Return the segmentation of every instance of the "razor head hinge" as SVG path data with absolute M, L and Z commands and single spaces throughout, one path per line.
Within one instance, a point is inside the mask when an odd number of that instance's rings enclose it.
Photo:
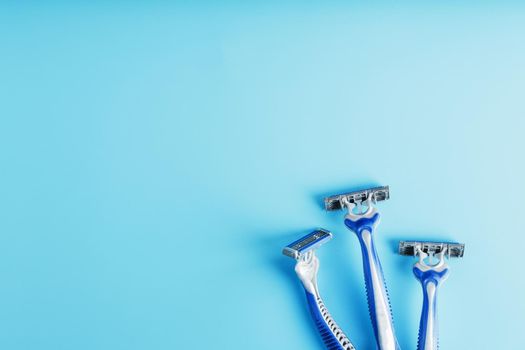
M 439 254 L 446 248 L 445 256 L 450 257 L 458 258 L 463 257 L 465 245 L 461 243 L 449 242 L 437 242 L 415 241 L 399 241 L 399 254 L 409 256 L 417 256 L 419 250 L 429 255 Z
M 304 256 L 308 252 L 318 248 L 321 245 L 332 239 L 332 233 L 326 230 L 322 229 L 316 229 L 316 230 L 286 246 L 282 251 L 283 254 L 298 260 Z
M 376 187 L 342 194 L 326 197 L 324 201 L 325 203 L 325 209 L 328 211 L 340 210 L 345 208 L 344 199 L 350 203 L 360 204 L 364 202 L 371 196 L 373 203 L 385 200 L 388 200 L 390 196 L 389 191 L 389 186 L 379 186 L 381 187 Z

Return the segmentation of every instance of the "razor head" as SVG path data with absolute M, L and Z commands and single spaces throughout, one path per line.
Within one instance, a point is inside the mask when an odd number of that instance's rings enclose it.
M 446 252 L 445 254 L 448 258 L 453 257 L 458 258 L 463 257 L 465 245 L 461 243 L 451 242 L 438 242 L 416 241 L 399 241 L 399 254 L 409 256 L 416 256 L 418 253 L 418 248 L 423 252 L 427 254 L 432 255 L 437 254 L 441 252 L 446 248 Z
M 284 255 L 291 257 L 297 260 L 301 258 L 305 254 L 309 251 L 316 249 L 323 244 L 332 239 L 332 233 L 326 230 L 322 229 L 318 229 L 305 236 L 293 242 L 287 246 L 282 251 Z
M 359 204 L 367 200 L 371 196 L 374 203 L 379 201 L 388 200 L 390 196 L 389 193 L 389 186 L 379 186 L 381 187 L 376 187 L 342 194 L 326 197 L 324 201 L 325 203 L 325 208 L 327 211 L 342 210 L 345 206 L 343 200 L 345 199 L 349 202 Z

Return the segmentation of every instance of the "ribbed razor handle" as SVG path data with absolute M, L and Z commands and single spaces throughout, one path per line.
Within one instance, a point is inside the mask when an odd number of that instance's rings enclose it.
M 413 270 L 416 277 L 421 283 L 423 291 L 423 304 L 420 322 L 417 349 L 420 350 L 437 350 L 439 346 L 438 341 L 437 304 L 437 294 L 438 288 L 448 274 L 448 269 L 438 272 L 439 271 L 429 270 L 423 271 L 416 266 Z
M 379 259 L 375 246 L 373 236 L 374 229 L 379 220 L 379 213 L 376 212 L 374 215 L 368 218 L 364 217 L 356 220 L 345 219 L 345 225 L 357 235 L 362 251 L 363 267 L 368 304 L 370 316 L 377 344 L 379 350 L 399 350 L 400 348 L 396 339 L 393 325 L 393 321 L 390 303 L 381 265 Z
M 320 297 L 317 297 L 306 289 L 306 296 L 311 314 L 317 328 L 325 345 L 328 350 L 355 350 L 354 346 L 340 328 L 335 322 L 329 313 Z

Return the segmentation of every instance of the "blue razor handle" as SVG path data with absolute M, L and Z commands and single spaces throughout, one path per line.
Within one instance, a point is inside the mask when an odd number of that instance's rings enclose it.
M 418 343 L 417 350 L 438 350 L 437 296 L 437 292 L 441 284 L 445 281 L 449 274 L 449 268 L 445 258 L 461 258 L 464 254 L 465 244 L 454 242 L 412 241 L 399 241 L 399 254 L 404 256 L 419 257 L 413 268 L 413 272 L 416 278 L 421 283 L 423 294 L 423 304 L 419 329 Z
M 351 343 L 342 331 L 337 325 L 329 313 L 320 297 L 313 294 L 306 290 L 305 291 L 307 300 L 312 317 L 324 343 L 328 350 L 351 350 L 355 349 Z
M 367 201 L 368 208 L 365 213 L 357 214 L 353 213 L 354 203 L 347 203 L 349 211 L 345 218 L 345 225 L 356 234 L 360 244 L 362 252 L 363 266 L 368 304 L 370 316 L 377 344 L 379 350 L 398 350 L 400 348 L 395 335 L 392 313 L 388 294 L 380 262 L 373 239 L 375 229 L 378 224 L 380 219 L 380 215 L 377 210 L 372 204 L 370 198 Z
M 317 273 L 319 265 L 318 259 L 313 254 L 309 254 L 308 258 L 304 260 L 298 260 L 295 270 L 302 283 L 306 293 L 306 297 L 311 315 L 325 345 L 328 350 L 356 350 L 351 342 L 341 329 L 335 322 L 325 306 L 320 296 L 317 285 Z
M 437 294 L 438 288 L 448 277 L 449 271 L 448 267 L 441 256 L 439 264 L 433 266 L 425 264 L 422 259 L 414 265 L 413 271 L 416 278 L 420 281 L 423 292 L 423 304 L 419 329 L 418 343 L 417 350 L 438 350 L 438 334 L 437 311 Z

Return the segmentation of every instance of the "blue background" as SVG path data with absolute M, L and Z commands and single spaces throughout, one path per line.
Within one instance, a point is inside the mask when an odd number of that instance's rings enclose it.
M 452 274 L 440 293 L 441 349 L 521 349 L 525 309 L 522 258 L 525 237 L 519 222 L 524 210 L 525 6 L 517 2 L 284 2 L 170 3 L 145 1 L 80 4 L 53 3 L 28 5 L 4 3 L 0 6 L 0 342 L 2 349 L 322 349 L 308 314 L 302 289 L 293 271 L 294 261 L 281 255 L 281 247 L 317 226 L 332 230 L 336 238 L 320 250 L 320 290 L 330 311 L 360 349 L 374 349 L 365 299 L 359 247 L 356 238 L 343 227 L 342 213 L 326 213 L 322 208 L 323 195 L 364 186 L 388 183 L 392 200 L 380 203 L 383 219 L 376 239 L 389 287 L 400 344 L 406 349 L 415 348 L 421 303 L 420 287 L 410 271 L 414 260 L 394 254 L 398 239 L 450 239 L 467 243 L 465 259 L 451 261 Z

